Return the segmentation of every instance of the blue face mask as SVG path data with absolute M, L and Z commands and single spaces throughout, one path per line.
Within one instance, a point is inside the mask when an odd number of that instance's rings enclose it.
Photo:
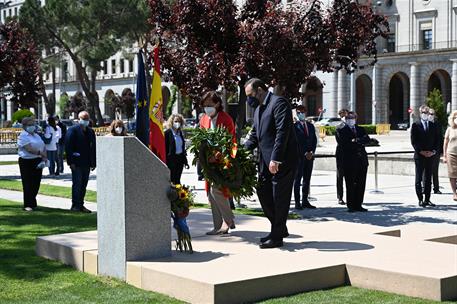
M 79 122 L 80 125 L 84 127 L 87 127 L 89 125 L 89 121 L 87 120 L 80 119 Z
M 32 126 L 27 126 L 25 129 L 28 133 L 33 134 L 36 130 L 36 126 L 34 125 Z
M 255 108 L 260 104 L 259 100 L 256 97 L 248 96 L 246 101 L 250 107 Z
M 297 116 L 300 121 L 305 121 L 306 116 L 305 113 L 297 113 Z

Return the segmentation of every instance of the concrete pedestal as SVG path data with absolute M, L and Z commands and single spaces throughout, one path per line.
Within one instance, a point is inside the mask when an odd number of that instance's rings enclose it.
M 98 270 L 100 274 L 122 279 L 126 278 L 126 262 L 171 256 L 171 244 L 170 205 L 166 192 L 170 184 L 169 179 L 169 171 L 165 164 L 135 137 L 107 137 L 97 137 L 97 193 L 98 211 L 97 215 L 98 227 Z

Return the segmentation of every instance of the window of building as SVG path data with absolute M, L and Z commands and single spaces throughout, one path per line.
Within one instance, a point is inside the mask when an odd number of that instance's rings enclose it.
M 3 22 L 5 23 L 6 22 L 7 12 L 5 9 L 3 12 Z
M 128 72 L 134 72 L 134 60 L 132 59 L 129 60 L 129 65 Z
M 422 45 L 424 50 L 427 50 L 432 48 L 432 30 L 430 29 L 426 29 L 428 30 L 423 30 L 421 31 L 422 41 Z
M 113 59 L 111 61 L 111 74 L 116 74 L 116 61 L 117 60 Z
M 12 14 L 12 10 L 11 7 L 8 11 L 8 16 L 10 16 L 11 18 Z
M 125 61 L 126 60 L 122 59 L 120 61 L 120 72 L 121 74 L 125 72 Z
M 14 15 L 17 16 L 18 16 L 18 9 L 16 6 L 14 9 Z
M 386 41 L 387 45 L 386 46 L 388 52 L 395 52 L 395 34 L 393 33 L 389 34 L 388 35 Z
M 108 72 L 108 63 L 109 62 L 105 61 L 103 63 L 103 73 L 105 76 Z

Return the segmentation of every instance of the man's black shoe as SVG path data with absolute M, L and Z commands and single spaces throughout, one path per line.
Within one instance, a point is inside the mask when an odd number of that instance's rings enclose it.
M 443 193 L 439 190 L 435 190 L 434 193 L 435 194 L 441 194 Z
M 303 207 L 299 205 L 295 205 L 294 209 L 299 210 L 303 210 Z
M 316 209 L 316 207 L 312 205 L 308 202 L 309 203 L 306 203 L 302 204 L 303 208 L 314 209 Z
M 271 239 L 271 234 L 266 235 L 268 236 L 263 237 L 260 239 L 261 243 L 264 243 Z M 289 234 L 287 231 L 283 236 L 283 238 L 287 238 L 289 235 Z
M 350 213 L 356 212 L 357 210 L 352 208 L 348 208 L 347 212 L 348 211 Z
M 83 206 L 82 206 L 80 210 L 81 212 L 86 213 L 91 213 L 92 211 Z
M 262 249 L 266 249 L 282 247 L 283 245 L 283 241 L 281 240 L 271 240 L 271 239 L 259 245 L 260 248 Z
M 77 207 L 71 207 L 70 211 L 79 212 L 81 212 L 81 209 Z
M 360 207 L 356 209 L 356 211 L 365 212 L 369 211 L 365 208 L 361 207 Z
M 338 204 L 341 205 L 346 205 L 346 204 L 342 199 L 338 199 Z
M 425 206 L 436 207 L 436 205 L 429 201 L 426 201 L 423 203 Z
M 418 207 L 422 207 L 424 208 L 428 205 L 427 204 L 421 201 L 419 201 L 418 205 L 420 206 Z

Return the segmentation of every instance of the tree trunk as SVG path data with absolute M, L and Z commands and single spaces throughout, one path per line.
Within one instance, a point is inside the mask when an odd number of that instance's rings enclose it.
M 245 79 L 241 79 L 239 83 L 239 88 L 238 113 L 236 123 L 236 130 L 237 142 L 240 142 L 242 135 L 242 131 L 245 125 L 246 121 L 246 94 L 244 88 L 246 81 Z
M 88 95 L 88 99 L 91 105 L 91 107 L 94 112 L 93 114 L 96 119 L 97 123 L 98 126 L 102 126 L 105 124 L 104 123 L 99 104 L 99 96 L 96 90 L 96 80 L 97 72 L 94 68 L 91 72 L 91 87 L 90 98 Z
M 42 73 L 39 73 L 39 84 L 41 88 L 41 91 L 44 103 L 45 103 L 45 107 L 48 114 L 49 114 L 48 105 L 49 105 L 49 101 L 46 94 L 46 89 L 45 87 Z M 36 113 L 37 115 L 39 114 L 37 113 Z

